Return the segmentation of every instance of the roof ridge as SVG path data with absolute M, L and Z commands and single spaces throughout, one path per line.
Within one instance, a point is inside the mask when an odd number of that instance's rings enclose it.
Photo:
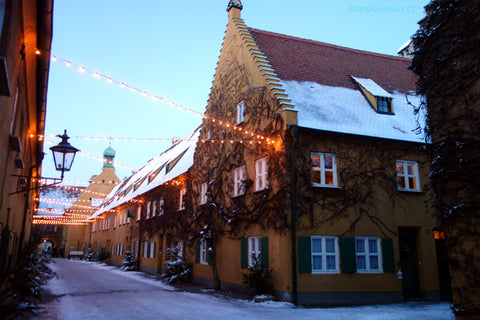
M 265 34 L 266 35 L 274 36 L 286 39 L 298 41 L 322 46 L 351 52 L 361 54 L 391 59 L 408 62 L 412 60 L 407 58 L 397 56 L 379 53 L 363 50 L 351 48 L 315 40 L 302 38 L 294 36 L 278 33 L 249 27 L 247 28 L 256 32 Z

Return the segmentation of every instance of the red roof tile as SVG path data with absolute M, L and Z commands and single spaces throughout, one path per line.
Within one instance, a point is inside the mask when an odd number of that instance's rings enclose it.
M 312 81 L 323 85 L 344 87 L 356 89 L 356 85 L 350 76 L 372 79 L 383 88 L 391 93 L 394 89 L 400 92 L 414 91 L 416 84 L 416 75 L 406 68 L 411 64 L 411 60 L 404 58 L 362 51 L 320 42 L 249 28 L 250 32 L 276 72 L 279 78 L 283 80 Z

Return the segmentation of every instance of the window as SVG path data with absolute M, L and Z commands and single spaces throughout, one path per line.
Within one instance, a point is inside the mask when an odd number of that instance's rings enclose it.
M 151 214 L 151 202 L 149 202 L 151 201 L 147 202 L 146 215 L 146 219 L 149 219 Z
M 182 259 L 186 258 L 184 256 L 184 243 L 183 241 L 179 241 L 177 244 L 176 248 L 177 250 L 177 257 L 178 259 Z
M 207 190 L 208 186 L 207 183 L 202 183 L 200 189 L 200 204 L 202 205 L 206 203 L 207 201 Z
M 245 166 L 242 166 L 234 169 L 234 196 L 239 196 L 244 194 L 245 192 L 245 185 L 244 180 L 246 177 L 246 170 Z
M 147 241 L 144 242 L 143 251 L 143 257 L 149 257 L 149 242 Z
M 312 186 L 329 187 L 337 187 L 336 162 L 336 156 L 333 154 L 323 153 L 319 153 L 314 152 L 311 153 L 312 171 Z
M 311 236 L 312 268 L 312 273 L 339 273 L 339 257 L 338 238 L 333 236 Z
M 111 252 L 113 256 L 115 253 L 115 244 L 112 244 L 111 247 Z
M 184 210 L 185 208 L 185 197 L 187 189 L 185 188 L 184 188 L 180 190 L 179 205 L 179 210 Z
M 200 242 L 200 263 L 203 264 L 208 264 L 207 257 L 207 244 L 205 239 L 201 239 Z
M 163 215 L 164 213 L 164 197 L 161 197 L 159 200 L 159 215 Z
M 376 237 L 355 237 L 355 242 L 356 264 L 358 273 L 381 273 L 384 271 L 382 270 L 381 243 L 380 238 Z
M 396 162 L 397 180 L 398 190 L 411 191 L 420 191 L 418 167 L 417 162 L 411 161 L 397 160 Z
M 391 98 L 384 97 L 380 96 L 377 96 L 377 102 L 378 112 L 387 113 L 392 113 L 391 108 Z
M 116 213 L 113 218 L 113 228 L 116 228 L 117 222 L 117 218 Z
M 243 100 L 237 104 L 237 124 L 238 124 L 244 121 L 244 102 Z
M 157 206 L 157 201 L 153 201 L 152 206 L 152 211 L 151 215 L 153 218 L 156 214 Z
M 250 267 L 254 266 L 256 259 L 260 259 L 261 253 L 261 237 L 249 237 L 248 240 L 248 263 L 249 267 Z
M 123 224 L 126 224 L 127 222 L 127 212 L 125 209 L 123 212 Z
M 134 246 L 134 251 L 135 257 L 138 257 L 139 243 L 139 241 L 135 241 Z
M 137 218 L 136 218 L 138 222 L 141 218 L 141 206 L 138 206 L 137 209 Z
M 155 253 L 156 243 L 154 242 L 150 242 L 150 252 L 149 257 L 151 258 L 155 258 Z
M 256 173 L 256 181 L 255 179 L 256 191 L 258 191 L 263 190 L 268 188 L 268 165 L 267 158 L 263 158 L 256 161 L 256 167 L 255 165 Z

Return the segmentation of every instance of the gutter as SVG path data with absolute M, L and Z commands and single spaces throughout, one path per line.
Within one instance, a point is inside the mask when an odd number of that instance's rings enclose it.
M 299 305 L 298 304 L 298 296 L 297 273 L 297 254 L 296 235 L 297 221 L 296 198 L 296 186 L 297 178 L 295 160 L 295 150 L 298 140 L 298 125 L 289 125 L 292 131 L 293 139 L 293 143 L 291 153 L 291 163 L 292 161 L 291 170 L 291 215 L 292 215 L 290 228 L 291 230 L 291 238 L 292 252 L 291 256 L 292 270 L 292 301 L 295 306 Z

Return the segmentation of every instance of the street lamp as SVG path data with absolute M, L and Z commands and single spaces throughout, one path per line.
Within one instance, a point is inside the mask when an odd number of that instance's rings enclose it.
M 41 180 L 53 180 L 53 183 L 49 184 L 45 184 L 41 186 L 41 187 L 45 187 L 55 185 L 61 183 L 63 180 L 65 171 L 70 171 L 75 155 L 79 150 L 71 145 L 68 141 L 69 137 L 67 133 L 65 129 L 63 135 L 56 135 L 63 140 L 58 144 L 50 148 L 52 151 L 56 170 L 61 172 L 61 178 L 57 178 L 35 177 L 32 176 L 32 171 L 37 165 L 33 166 L 30 170 L 30 176 L 20 175 L 12 175 L 26 180 L 26 186 L 22 188 L 22 190 L 11 193 L 8 195 L 16 194 L 22 192 L 27 192 L 35 189 L 39 189 L 40 186 L 34 187 L 30 187 L 31 180 L 34 178 Z
M 56 170 L 61 172 L 61 180 L 63 180 L 65 170 L 66 171 L 70 171 L 72 165 L 76 154 L 79 150 L 71 145 L 68 141 L 69 137 L 67 133 L 65 129 L 63 135 L 56 135 L 63 140 L 58 144 L 50 148 L 52 151 Z

